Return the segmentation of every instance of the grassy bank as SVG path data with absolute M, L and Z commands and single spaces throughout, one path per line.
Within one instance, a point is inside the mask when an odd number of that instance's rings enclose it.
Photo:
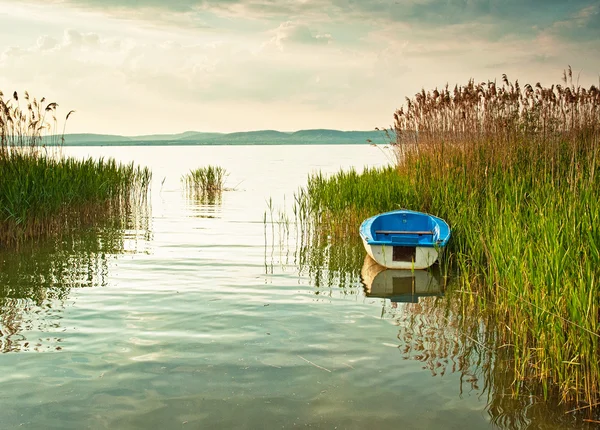
M 445 266 L 456 269 L 465 309 L 478 308 L 487 327 L 493 327 L 494 335 L 488 339 L 497 359 L 514 374 L 513 395 L 533 393 L 585 406 L 600 402 L 600 227 L 600 92 L 594 87 L 587 89 L 574 86 L 568 69 L 561 84 L 546 88 L 539 85 L 521 87 L 505 78 L 501 84 L 490 82 L 419 93 L 394 115 L 398 164 L 392 168 L 366 171 L 362 174 L 344 171 L 328 179 L 318 175 L 310 177 L 307 187 L 298 192 L 296 206 L 299 220 L 318 234 L 330 235 L 333 241 L 357 236 L 358 225 L 366 216 L 400 207 L 430 212 L 447 220 L 454 231 Z
M 67 230 L 110 216 L 120 216 L 134 204 L 144 198 L 148 189 L 151 175 L 149 170 L 136 167 L 132 164 L 122 165 L 112 160 L 78 160 L 61 157 L 58 149 L 49 150 L 41 144 L 42 135 L 56 129 L 56 104 L 33 100 L 26 94 L 22 101 L 15 92 L 12 98 L 5 101 L 0 92 L 0 246 L 5 247 L 17 246 L 24 241 L 35 238 L 58 235 Z

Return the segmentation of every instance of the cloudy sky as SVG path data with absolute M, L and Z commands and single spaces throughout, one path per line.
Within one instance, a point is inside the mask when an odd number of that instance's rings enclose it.
M 147 0 L 0 0 L 0 90 L 7 94 L 17 91 L 59 102 L 61 115 L 76 109 L 67 126 L 67 132 L 113 133 L 127 135 L 182 132 L 187 130 L 227 132 L 266 129 L 289 131 L 310 128 L 333 128 L 345 130 L 368 130 L 391 125 L 393 111 L 420 89 L 465 82 L 472 77 L 477 81 L 500 80 L 503 73 L 522 82 L 559 83 L 564 68 L 571 64 L 582 85 L 598 84 L 600 69 L 600 0 Z

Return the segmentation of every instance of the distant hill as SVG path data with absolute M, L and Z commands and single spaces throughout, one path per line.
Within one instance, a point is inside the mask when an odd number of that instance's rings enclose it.
M 286 143 L 289 137 L 289 133 L 286 133 L 273 130 L 260 130 L 262 131 L 240 132 L 230 133 L 219 137 L 220 141 L 226 144 L 282 144 Z
M 181 140 L 216 137 L 217 136 L 223 135 L 223 133 L 208 133 L 192 131 L 187 131 L 182 133 L 176 134 L 164 134 L 150 135 L 134 136 L 130 138 L 137 141 L 148 141 Z
M 316 130 L 302 130 L 291 134 L 291 140 L 300 143 L 307 141 L 317 141 L 330 144 L 343 143 L 351 144 L 352 143 L 365 143 L 369 141 L 380 144 L 388 143 L 383 132 L 377 131 L 345 131 L 322 129 L 318 129 Z
M 113 142 L 118 143 L 123 142 L 132 141 L 132 138 L 124 136 L 116 135 L 94 134 L 64 134 L 65 141 L 65 145 L 72 144 L 78 144 L 78 142 L 85 142 L 85 144 L 96 143 L 108 143 Z M 46 136 L 41 140 L 45 143 L 49 144 L 56 141 L 60 142 L 60 137 L 56 136 Z
M 346 131 L 323 129 L 315 129 L 313 130 L 302 130 L 294 132 L 282 132 L 274 130 L 266 130 L 230 133 L 213 133 L 189 131 L 177 134 L 142 135 L 138 136 L 128 136 L 93 134 L 64 134 L 65 146 L 92 146 L 167 145 L 282 145 L 290 144 L 297 145 L 342 144 L 364 144 L 368 143 L 383 144 L 389 143 L 388 139 L 382 131 Z M 50 145 L 60 140 L 55 135 L 43 138 L 44 143 Z

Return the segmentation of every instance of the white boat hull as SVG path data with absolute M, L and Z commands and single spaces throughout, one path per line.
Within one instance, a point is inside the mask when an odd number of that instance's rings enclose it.
M 440 250 L 433 247 L 420 247 L 418 246 L 414 248 L 414 256 L 408 260 L 397 261 L 399 260 L 394 258 L 394 246 L 377 244 L 369 245 L 363 237 L 363 244 L 368 255 L 380 265 L 390 269 L 407 269 L 411 270 L 426 269 L 435 263 L 439 256 Z

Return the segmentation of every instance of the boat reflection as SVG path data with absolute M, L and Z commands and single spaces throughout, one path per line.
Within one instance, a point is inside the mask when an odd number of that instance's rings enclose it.
M 363 284 L 365 295 L 369 297 L 385 298 L 394 303 L 418 303 L 419 299 L 424 297 L 443 296 L 444 292 L 444 283 L 437 266 L 426 270 L 410 270 L 388 269 L 380 265 L 367 255 L 361 270 L 361 280 Z

